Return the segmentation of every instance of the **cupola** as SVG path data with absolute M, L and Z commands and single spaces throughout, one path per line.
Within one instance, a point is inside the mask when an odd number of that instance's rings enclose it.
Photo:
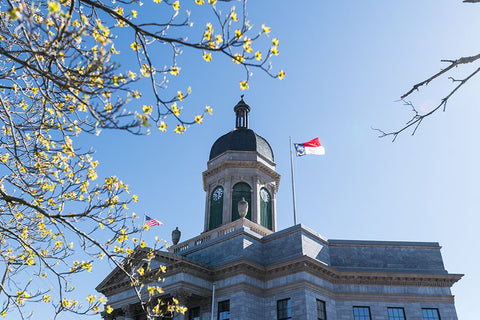
M 244 100 L 242 95 L 241 100 L 235 105 L 234 110 L 236 118 L 234 129 L 216 140 L 211 148 L 207 169 L 203 174 L 203 182 L 206 193 L 205 222 L 205 231 L 211 230 L 234 221 L 240 218 L 239 203 L 243 204 L 245 200 L 247 211 L 245 218 L 272 231 L 276 231 L 276 195 L 281 176 L 276 172 L 273 151 L 267 140 L 256 134 L 253 130 L 248 128 L 250 107 Z

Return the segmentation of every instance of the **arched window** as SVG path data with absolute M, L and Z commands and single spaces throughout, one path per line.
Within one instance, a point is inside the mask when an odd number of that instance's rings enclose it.
M 251 220 L 251 190 L 250 186 L 246 183 L 242 182 L 235 184 L 233 188 L 232 199 L 232 221 L 236 220 L 240 218 L 238 210 L 238 202 L 242 200 L 243 197 L 248 203 L 248 211 L 246 217 L 247 219 Z
M 223 204 L 224 194 L 223 187 L 219 186 L 217 186 L 213 191 L 211 195 L 210 204 L 210 215 L 209 228 L 210 230 L 215 228 L 221 225 L 222 223 L 223 208 Z
M 272 230 L 272 211 L 271 198 L 270 194 L 265 188 L 261 188 L 260 193 L 260 224 L 266 228 Z

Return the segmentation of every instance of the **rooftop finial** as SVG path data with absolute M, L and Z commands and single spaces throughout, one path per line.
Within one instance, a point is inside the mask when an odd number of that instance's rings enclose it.
M 245 95 L 241 94 L 241 99 L 234 108 L 234 112 L 236 113 L 236 128 L 248 128 L 248 112 L 250 111 L 250 107 L 247 105 L 243 99 Z
M 241 100 L 243 100 L 244 96 L 244 94 L 241 94 Z

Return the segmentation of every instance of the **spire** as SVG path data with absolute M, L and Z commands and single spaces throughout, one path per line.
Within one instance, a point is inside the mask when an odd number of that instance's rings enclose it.
M 243 101 L 244 96 L 242 93 L 241 98 L 241 99 L 234 108 L 234 112 L 236 113 L 236 128 L 248 128 L 248 114 L 250 110 L 250 107 L 245 103 L 244 99 Z

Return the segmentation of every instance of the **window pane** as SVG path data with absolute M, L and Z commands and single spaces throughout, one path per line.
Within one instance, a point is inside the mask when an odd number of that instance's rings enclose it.
M 230 309 L 229 300 L 225 300 L 227 301 L 222 301 L 218 303 L 218 320 L 229 320 L 230 318 Z
M 422 309 L 423 319 L 424 320 L 440 320 L 440 317 L 438 309 L 430 308 L 432 309 Z
M 277 319 L 280 320 L 291 319 L 292 315 L 291 314 L 291 302 L 290 298 L 286 298 L 288 299 L 278 300 L 277 303 Z
M 354 320 L 371 320 L 370 313 L 370 308 L 368 307 L 355 307 L 353 308 L 354 314 Z
M 223 206 L 224 192 L 222 187 L 218 185 L 214 190 L 211 195 L 210 204 L 210 215 L 209 228 L 210 230 L 215 228 L 221 225 L 222 224 Z
M 270 194 L 265 188 L 261 188 L 260 193 L 260 224 L 266 228 L 272 230 L 272 211 L 271 198 Z
M 317 319 L 320 320 L 326 320 L 326 313 L 325 302 L 321 300 L 318 299 L 316 300 L 317 304 Z
M 404 308 L 388 308 L 388 312 L 389 320 L 405 320 Z
M 195 307 L 197 308 L 190 308 L 188 312 L 188 319 L 191 320 L 200 320 L 200 307 Z

